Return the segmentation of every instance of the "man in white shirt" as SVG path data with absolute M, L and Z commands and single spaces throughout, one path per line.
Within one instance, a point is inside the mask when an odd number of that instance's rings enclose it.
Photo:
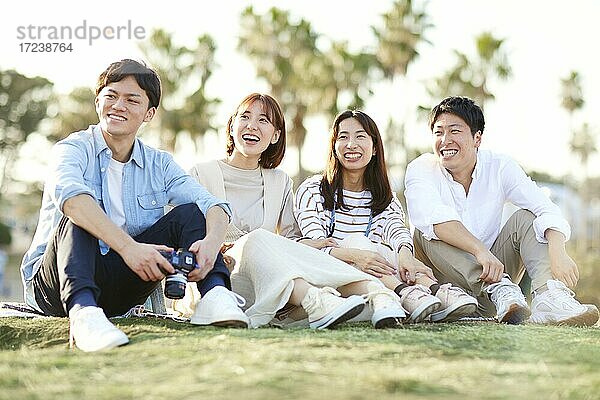
M 481 315 L 495 315 L 499 321 L 516 324 L 527 320 L 534 323 L 554 323 L 578 325 L 592 325 L 599 319 L 596 306 L 579 304 L 571 290 L 577 283 L 579 276 L 578 267 L 565 251 L 565 243 L 570 235 L 570 227 L 558 208 L 524 172 L 517 163 L 508 157 L 488 150 L 479 150 L 485 123 L 482 111 L 471 99 L 463 97 L 448 97 L 432 109 L 429 120 L 432 133 L 433 153 L 423 154 L 408 165 L 405 180 L 407 205 L 411 222 L 415 227 L 415 252 L 418 258 L 433 269 L 440 282 L 452 282 L 478 298 Z M 514 282 L 519 282 L 526 270 L 532 280 L 532 302 L 530 310 L 521 290 Z M 502 210 L 507 201 L 521 208 L 511 216 L 504 226 L 501 225 Z

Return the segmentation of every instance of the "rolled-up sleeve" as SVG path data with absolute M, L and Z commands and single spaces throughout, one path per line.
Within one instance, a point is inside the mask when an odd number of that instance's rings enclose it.
M 552 202 L 539 186 L 527 176 L 520 166 L 513 160 L 507 160 L 501 175 L 503 178 L 503 184 L 507 199 L 517 207 L 531 211 L 536 217 L 533 223 L 536 239 L 541 243 L 547 243 L 545 235 L 546 229 L 551 229 L 561 232 L 568 241 L 572 232 L 569 224 L 563 216 L 558 206 Z
M 88 186 L 83 178 L 85 167 L 88 161 L 85 149 L 81 143 L 76 143 L 64 141 L 58 143 L 53 147 L 52 151 L 49 176 L 45 188 L 58 209 L 62 212 L 64 203 L 69 199 L 80 194 L 88 194 L 97 200 L 100 193 L 96 193 L 93 189 Z
M 410 222 L 413 226 L 421 232 L 425 238 L 429 240 L 439 238 L 435 235 L 434 228 L 435 224 L 451 221 L 457 221 L 462 222 L 459 214 L 453 207 L 444 203 L 437 185 L 442 177 L 436 176 L 436 172 L 433 166 L 423 155 L 408 165 L 405 177 L 405 194 Z
M 189 203 L 196 203 L 203 214 L 206 215 L 209 209 L 215 206 L 222 208 L 231 220 L 232 215 L 232 211 L 229 203 L 214 196 L 203 186 L 196 180 L 185 172 L 173 159 L 171 155 L 167 153 L 162 153 L 163 161 L 165 164 L 165 186 L 167 191 L 168 199 L 171 204 L 177 205 Z

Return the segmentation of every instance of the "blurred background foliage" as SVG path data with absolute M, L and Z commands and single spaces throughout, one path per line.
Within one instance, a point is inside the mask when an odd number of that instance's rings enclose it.
M 269 92 L 279 100 L 286 115 L 290 147 L 298 153 L 296 185 L 315 171 L 305 169 L 302 154 L 307 134 L 306 122 L 309 117 L 320 116 L 331 120 L 341 109 L 362 107 L 372 95 L 376 84 L 400 85 L 411 80 L 411 66 L 418 57 L 423 46 L 433 46 L 427 35 L 434 27 L 425 9 L 410 0 L 400 0 L 392 2 L 388 11 L 382 14 L 378 24 L 371 27 L 373 38 L 371 45 L 356 50 L 345 41 L 336 41 L 317 32 L 308 20 L 291 15 L 288 11 L 274 7 L 260 14 L 250 5 L 240 15 L 240 32 L 237 48 L 254 66 L 257 78 L 267 83 Z M 39 154 L 20 154 L 20 149 L 28 140 L 45 141 L 49 145 L 97 121 L 94 105 L 94 94 L 90 88 L 76 88 L 66 95 L 54 92 L 52 83 L 43 77 L 27 77 L 14 70 L 0 70 L 0 220 L 0 244 L 11 244 L 11 234 L 20 240 L 13 240 L 12 252 L 16 261 L 28 244 L 36 224 L 43 182 L 30 182 L 11 172 L 19 158 L 43 156 Z M 172 33 L 157 28 L 139 45 L 146 61 L 158 71 L 162 79 L 164 97 L 151 134 L 162 149 L 174 152 L 181 137 L 198 146 L 205 134 L 216 133 L 223 124 L 214 120 L 221 100 L 208 95 L 206 89 L 212 74 L 219 66 L 215 63 L 216 41 L 208 34 L 200 35 L 191 47 L 175 43 Z M 552 176 L 539 171 L 528 171 L 536 181 L 554 186 L 553 198 L 575 225 L 570 247 L 583 270 L 578 292 L 583 299 L 600 305 L 600 280 L 595 268 L 600 262 L 600 177 L 591 178 L 588 169 L 589 158 L 597 151 L 597 127 L 588 122 L 575 124 L 575 117 L 585 103 L 580 73 L 573 71 L 561 80 L 561 104 L 570 118 L 570 149 L 577 157 L 585 175 L 583 180 Z M 505 49 L 505 39 L 482 31 L 473 41 L 474 52 L 468 54 L 455 50 L 455 64 L 439 76 L 430 77 L 425 86 L 429 100 L 428 104 L 413 104 L 412 113 L 422 116 L 442 98 L 451 95 L 468 95 L 484 108 L 495 100 L 494 93 L 502 82 L 511 78 L 510 56 Z M 392 176 L 402 177 L 407 163 L 426 150 L 409 146 L 405 139 L 405 123 L 391 114 L 386 122 L 380 122 Z M 402 178 L 392 183 L 398 194 L 402 198 Z M 575 211 L 568 213 L 569 204 L 574 204 Z

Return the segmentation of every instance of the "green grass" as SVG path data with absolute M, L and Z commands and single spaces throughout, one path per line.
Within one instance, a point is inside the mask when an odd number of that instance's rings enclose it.
M 428 324 L 408 326 L 402 329 L 376 331 L 364 324 L 350 325 L 331 331 L 261 329 L 243 330 L 195 327 L 191 325 L 147 318 L 114 320 L 130 337 L 131 343 L 127 346 L 106 352 L 89 354 L 68 349 L 68 320 L 55 318 L 35 320 L 7 318 L 0 320 L 0 399 L 50 398 L 73 399 L 153 398 L 242 399 L 462 399 L 596 399 L 600 398 L 600 328 L 582 328 L 526 326 L 507 326 L 490 323 Z

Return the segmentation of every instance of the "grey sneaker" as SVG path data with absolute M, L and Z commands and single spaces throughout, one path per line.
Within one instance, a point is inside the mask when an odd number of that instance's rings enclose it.
M 497 320 L 502 323 L 515 324 L 519 324 L 527 320 L 531 313 L 521 289 L 506 276 L 499 282 L 489 285 L 485 290 L 490 294 L 490 298 L 496 307 L 497 313 Z
M 308 315 L 309 326 L 314 329 L 320 329 L 331 328 L 354 317 L 362 311 L 365 305 L 365 300 L 360 296 L 353 295 L 346 298 L 341 297 L 340 293 L 334 289 L 329 287 L 325 287 L 321 288 L 311 287 L 301 302 L 301 305 Z
M 563 282 L 556 280 L 549 280 L 547 283 L 547 290 L 534 297 L 532 301 L 532 313 L 529 322 L 540 324 L 551 324 L 581 326 L 590 326 L 595 324 L 599 320 L 598 309 L 593 305 L 584 305 L 578 302 L 574 297 L 574 292 L 565 286 Z
M 431 322 L 450 322 L 455 321 L 463 317 L 471 315 L 476 312 L 478 304 L 477 300 L 468 294 L 461 288 L 448 283 L 439 287 L 435 295 L 441 302 L 440 310 L 431 314 Z
M 440 299 L 432 295 L 430 290 L 427 287 L 417 284 L 405 288 L 400 291 L 400 297 L 403 308 L 409 312 L 409 317 L 407 322 L 416 323 L 424 321 L 428 319 L 430 315 L 440 307 L 441 303 Z

